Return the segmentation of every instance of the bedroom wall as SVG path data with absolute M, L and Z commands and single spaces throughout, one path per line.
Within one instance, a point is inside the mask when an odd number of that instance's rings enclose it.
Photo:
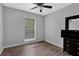
M 0 4 L 0 55 L 3 49 L 3 7 L 1 3 Z
M 0 5 L 0 49 L 2 47 L 2 43 L 3 37 L 3 8 L 1 2 Z
M 24 20 L 25 16 L 26 18 L 28 17 L 32 17 L 36 19 L 36 40 L 43 40 L 44 38 L 44 18 L 43 20 L 44 17 L 39 15 L 28 12 L 23 11 L 19 10 L 6 7 L 4 7 L 4 16 L 5 20 L 4 18 L 5 22 L 4 20 L 5 26 L 5 32 L 4 30 L 5 37 L 3 42 L 4 42 L 3 46 L 7 46 L 17 44 L 24 43 L 24 35 L 25 37 L 24 32 L 24 22 L 25 18 Z
M 61 29 L 65 29 L 65 17 L 69 16 L 78 15 L 79 13 L 79 3 L 75 3 L 73 4 L 72 4 L 55 12 L 53 13 L 51 13 L 45 16 L 45 40 L 56 45 L 60 47 L 63 47 L 63 39 L 61 37 Z M 78 23 L 79 23 L 79 22 L 78 21 Z M 73 27 L 74 27 L 74 26 L 73 25 Z M 79 27 L 79 26 L 78 25 L 78 27 Z

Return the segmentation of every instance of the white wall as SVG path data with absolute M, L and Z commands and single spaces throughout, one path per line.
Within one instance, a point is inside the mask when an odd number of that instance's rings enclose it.
M 2 45 L 3 43 L 2 44 L 3 40 L 2 42 L 3 38 L 3 8 L 1 2 L 0 5 L 0 49 L 2 49 Z
M 79 4 L 77 3 L 75 4 L 71 4 L 71 5 L 64 8 L 55 12 L 45 16 L 45 35 L 46 41 L 53 43 L 58 46 L 61 47 L 63 47 L 63 39 L 61 39 L 61 29 L 64 29 L 65 27 L 65 17 L 73 15 L 75 15 L 79 14 Z
M 2 53 L 3 49 L 3 38 L 4 40 L 3 35 L 3 7 L 1 3 L 0 4 L 0 55 Z
M 44 32 L 43 27 L 44 29 L 44 22 L 43 24 L 44 21 L 43 16 L 42 16 L 35 14 L 23 11 L 10 8 L 4 7 L 4 16 L 5 20 L 4 18 L 5 22 L 4 20 L 5 26 L 5 32 L 4 30 L 5 37 L 3 42 L 5 43 L 2 45 L 6 46 L 10 45 L 19 44 L 24 42 L 24 35 L 25 37 L 24 32 L 24 21 L 25 19 L 23 18 L 28 17 L 34 17 L 36 20 L 36 39 L 38 40 L 42 40 L 44 37 Z

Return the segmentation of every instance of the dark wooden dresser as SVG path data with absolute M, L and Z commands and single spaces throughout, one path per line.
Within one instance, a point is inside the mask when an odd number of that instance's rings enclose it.
M 63 52 L 65 52 L 65 51 L 74 56 L 79 56 L 79 28 L 78 30 L 74 29 L 76 30 L 70 29 L 69 30 L 70 26 L 69 28 L 69 23 L 73 21 L 73 20 L 76 21 L 76 19 L 79 19 L 79 15 L 73 15 L 75 16 L 70 16 L 65 18 L 65 29 L 63 30 L 61 30 L 61 36 L 63 39 L 63 45 L 64 43 L 63 47 L 64 45 Z
M 65 38 L 64 39 L 64 43 L 63 41 L 64 45 L 64 51 L 65 51 L 74 56 L 79 56 L 79 30 L 61 30 L 61 37 Z

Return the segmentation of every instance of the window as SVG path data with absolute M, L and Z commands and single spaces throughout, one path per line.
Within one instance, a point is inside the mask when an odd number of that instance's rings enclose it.
M 32 38 L 34 38 L 34 22 L 35 24 L 34 19 L 30 18 L 29 18 L 25 18 L 25 39 Z

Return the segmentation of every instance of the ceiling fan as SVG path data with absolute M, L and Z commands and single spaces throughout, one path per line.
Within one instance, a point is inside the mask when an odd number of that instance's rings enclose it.
M 38 5 L 30 9 L 32 10 L 37 8 L 40 7 L 40 12 L 42 12 L 42 8 L 46 8 L 51 9 L 52 7 L 53 6 L 45 5 L 45 3 L 32 3 L 36 5 Z

